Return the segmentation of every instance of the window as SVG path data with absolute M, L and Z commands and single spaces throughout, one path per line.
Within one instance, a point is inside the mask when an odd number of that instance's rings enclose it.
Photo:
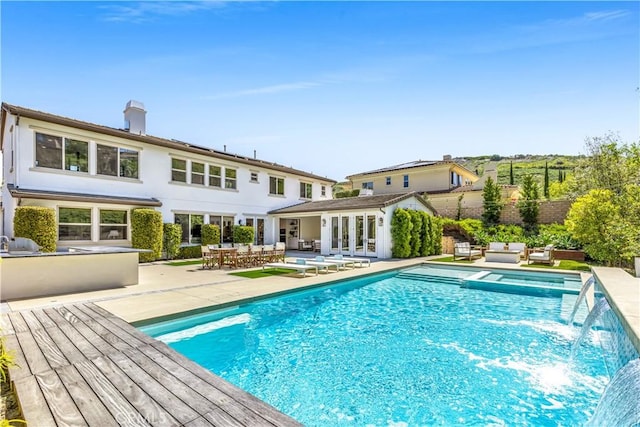
M 212 165 L 210 165 L 209 168 L 209 186 L 214 187 L 221 187 L 221 167 Z
M 269 194 L 274 195 L 284 195 L 284 178 L 274 177 L 270 177 Z
M 201 233 L 202 225 L 204 222 L 204 216 L 197 214 L 175 214 L 174 223 L 181 225 L 182 231 L 182 243 L 201 243 Z
M 236 173 L 237 173 L 235 169 L 225 168 L 225 188 L 230 189 L 236 189 Z
M 176 159 L 172 158 L 172 181 L 177 182 L 186 182 L 186 160 Z
M 323 185 L 321 187 L 321 195 L 322 197 L 326 196 L 326 187 L 327 186 Z
M 69 139 L 65 138 L 65 170 L 81 172 L 88 172 L 88 142 Z
M 403 178 L 403 186 L 404 188 L 408 188 L 409 186 L 409 175 L 404 175 Z
M 204 163 L 192 162 L 191 165 L 191 183 L 193 184 L 204 185 L 205 181 L 204 180 Z
M 362 189 L 368 189 L 373 190 L 373 182 L 363 182 L 362 185 Z
M 221 238 L 222 243 L 233 243 L 233 231 L 234 217 L 230 216 L 210 215 L 210 223 L 218 226 L 220 230 Z
M 62 241 L 91 240 L 91 208 L 70 208 L 60 207 L 58 213 L 58 239 Z
M 258 183 L 258 173 L 256 172 L 251 172 L 250 175 L 250 182 L 254 183 Z
M 39 167 L 66 170 L 77 172 L 88 172 L 88 142 L 82 141 L 39 133 L 36 133 L 36 158 L 35 165 Z
M 103 145 L 98 144 L 96 152 L 97 160 L 97 166 L 96 171 L 98 175 L 103 175 L 138 179 L 138 152 L 134 150 Z
M 119 240 L 128 238 L 128 228 L 127 211 L 123 210 L 114 210 L 100 209 L 100 240 L 107 240 L 112 239 Z
M 462 176 L 461 176 L 455 172 L 451 171 L 450 173 L 451 179 L 451 185 L 454 186 L 460 186 L 462 182 Z
M 386 177 L 386 184 L 387 186 L 391 185 L 391 177 Z
M 312 199 L 312 184 L 308 183 L 302 183 L 301 181 L 300 186 L 300 198 Z

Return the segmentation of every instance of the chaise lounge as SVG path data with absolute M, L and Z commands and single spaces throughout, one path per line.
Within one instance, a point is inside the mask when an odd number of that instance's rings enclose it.
M 262 269 L 269 268 L 276 268 L 295 270 L 299 273 L 303 273 L 303 277 L 306 277 L 306 272 L 309 270 L 315 270 L 315 274 L 318 275 L 318 267 L 310 265 L 297 263 L 277 262 L 273 262 L 271 263 L 267 263 L 263 264 Z

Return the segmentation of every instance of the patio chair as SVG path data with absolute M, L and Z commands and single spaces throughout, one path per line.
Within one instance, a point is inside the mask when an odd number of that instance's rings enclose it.
M 475 257 L 480 258 L 482 255 L 482 251 L 471 246 L 469 242 L 459 242 L 454 244 L 454 262 L 457 257 L 464 259 L 472 260 Z
M 202 269 L 208 269 L 212 268 L 213 263 L 212 262 L 213 258 L 212 260 L 213 255 L 209 247 L 205 245 L 202 245 L 201 247 L 202 265 Z
M 519 251 L 521 260 L 522 259 L 526 259 L 527 249 L 526 244 L 521 242 L 511 242 L 508 244 L 508 248 L 511 252 L 511 250 L 515 251 L 515 250 Z
M 554 264 L 554 245 L 546 245 L 540 252 L 540 249 L 533 249 L 533 252 L 530 252 L 528 256 L 528 264 L 532 263 L 542 263 L 552 265 Z
M 278 261 L 285 262 L 285 258 L 286 244 L 283 242 L 275 242 L 275 247 L 273 259 L 277 262 Z

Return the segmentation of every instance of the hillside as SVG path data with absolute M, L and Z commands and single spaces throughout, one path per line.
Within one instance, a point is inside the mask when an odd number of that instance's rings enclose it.
M 498 183 L 504 185 L 509 184 L 510 168 L 511 163 L 513 163 L 514 180 L 516 184 L 521 184 L 523 175 L 531 174 L 542 184 L 544 177 L 545 164 L 547 164 L 549 169 L 549 179 L 550 183 L 554 182 L 559 180 L 559 172 L 561 171 L 566 175 L 570 175 L 582 156 L 552 155 L 517 155 L 509 157 L 502 157 L 498 155 L 486 155 L 486 156 L 455 158 L 453 160 L 470 170 L 482 175 L 487 164 L 496 162 L 498 171 Z

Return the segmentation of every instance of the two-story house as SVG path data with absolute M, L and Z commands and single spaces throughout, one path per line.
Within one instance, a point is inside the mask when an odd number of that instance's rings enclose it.
M 257 244 L 282 241 L 298 232 L 289 218 L 280 218 L 269 215 L 270 211 L 307 201 L 331 200 L 333 180 L 257 158 L 244 156 L 191 144 L 171 139 L 160 138 L 146 134 L 146 112 L 142 103 L 130 100 L 124 111 L 125 126 L 122 130 L 4 103 L 1 110 L 0 127 L 0 149 L 3 161 L 2 210 L 2 233 L 12 237 L 15 207 L 28 205 L 55 208 L 58 224 L 58 247 L 85 245 L 131 245 L 131 209 L 141 207 L 150 207 L 161 211 L 164 221 L 182 224 L 184 244 L 200 243 L 200 226 L 206 223 L 219 224 L 223 242 L 231 242 L 233 224 L 254 226 Z M 320 235 L 320 222 L 307 224 L 309 235 Z M 289 246 L 296 247 L 298 241 L 292 241 Z
M 454 161 L 447 155 L 440 161 L 428 161 L 420 160 L 351 175 L 347 177 L 351 184 L 353 189 L 358 189 L 362 192 L 371 192 L 375 194 L 383 194 L 409 192 L 427 193 L 451 190 L 455 188 L 471 186 L 479 179 L 477 175 Z

